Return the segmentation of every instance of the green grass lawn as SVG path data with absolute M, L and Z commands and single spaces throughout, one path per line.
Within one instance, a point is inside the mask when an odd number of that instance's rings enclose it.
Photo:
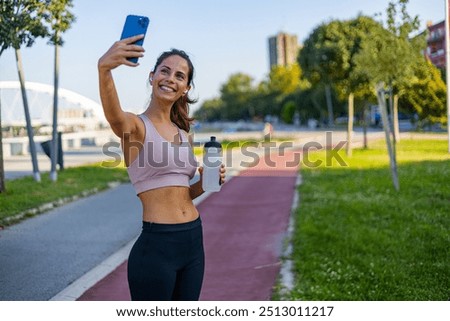
M 51 182 L 48 177 L 48 173 L 43 174 L 41 183 L 35 182 L 32 177 L 25 177 L 13 180 L 6 181 L 6 193 L 0 193 L 0 226 L 9 225 L 16 222 L 22 218 L 10 219 L 27 210 L 35 208 L 47 203 L 57 202 L 62 199 L 76 195 L 84 196 L 82 194 L 89 191 L 93 192 L 106 189 L 111 182 L 123 182 L 128 180 L 127 172 L 124 167 L 108 168 L 99 164 L 93 165 L 70 168 L 58 172 L 58 178 L 57 182 Z
M 295 287 L 285 298 L 291 300 L 448 300 L 450 296 L 450 244 L 449 240 L 450 214 L 450 158 L 447 152 L 447 140 L 402 140 L 398 146 L 400 192 L 394 190 L 389 170 L 389 163 L 384 141 L 377 142 L 367 150 L 355 150 L 350 160 L 341 154 L 348 167 L 338 165 L 310 168 L 303 166 L 301 170 L 303 183 L 299 188 L 300 203 L 296 213 L 295 231 L 292 239 L 295 280 Z M 325 151 L 309 155 L 317 160 L 325 158 Z

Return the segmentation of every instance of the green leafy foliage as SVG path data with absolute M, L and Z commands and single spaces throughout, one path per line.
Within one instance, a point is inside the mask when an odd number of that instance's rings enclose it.
M 413 70 L 415 65 L 420 62 L 422 57 L 421 52 L 424 48 L 424 36 L 411 37 L 412 33 L 418 30 L 419 26 L 419 22 L 418 17 L 411 18 L 407 12 L 406 6 L 409 0 L 398 0 L 398 3 L 390 2 L 387 11 L 387 29 L 371 29 L 367 38 L 361 45 L 361 49 L 355 58 L 356 67 L 359 72 L 367 74 L 373 84 L 384 82 L 391 86 L 399 86 L 406 82 L 414 76 Z M 398 16 L 400 10 L 400 18 Z
M 437 123 L 446 124 L 446 86 L 440 75 L 440 71 L 428 61 L 423 60 L 422 63 L 416 64 L 414 67 L 414 76 L 402 89 L 403 94 L 401 97 L 402 105 L 414 112 L 417 113 L 422 126 L 432 123 Z
M 296 108 L 295 102 L 291 101 L 287 101 L 283 106 L 282 112 L 281 117 L 282 115 L 282 120 L 286 123 L 292 123 Z
M 249 117 L 249 104 L 254 91 L 253 80 L 251 76 L 241 73 L 236 73 L 238 74 L 231 75 L 227 83 L 224 84 L 221 88 L 221 99 L 223 103 L 221 115 L 222 115 L 222 119 L 233 120 Z
M 23 45 L 28 47 L 32 46 L 36 38 L 40 37 L 44 37 L 48 35 L 48 31 L 42 21 L 42 16 L 38 14 L 43 10 L 45 4 L 41 1 L 35 0 L 0 0 L 0 55 L 5 50 L 11 47 L 18 50 Z
M 45 22 L 45 23 L 52 32 L 49 39 L 49 43 L 54 45 L 56 44 L 61 46 L 64 43 L 60 35 L 61 34 L 68 30 L 76 19 L 72 12 L 70 10 L 73 6 L 73 0 L 45 0 L 45 5 L 40 13 Z
M 300 67 L 297 63 L 295 63 L 287 66 L 273 66 L 269 74 L 269 81 L 268 85 L 270 91 L 284 95 L 291 94 L 299 90 L 309 88 L 309 83 L 302 79 L 302 73 Z

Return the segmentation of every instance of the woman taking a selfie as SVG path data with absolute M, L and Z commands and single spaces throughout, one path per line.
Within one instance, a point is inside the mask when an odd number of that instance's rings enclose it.
M 149 76 L 149 81 L 152 88 L 151 99 L 147 109 L 139 115 L 123 111 L 121 107 L 111 71 L 121 65 L 135 67 L 139 65 L 127 59 L 143 57 L 144 47 L 133 44 L 144 36 L 140 35 L 124 39 L 115 43 L 100 59 L 98 63 L 100 94 L 105 116 L 115 134 L 120 138 L 126 164 L 130 179 L 142 204 L 143 227 L 142 232 L 131 251 L 128 262 L 128 281 L 132 300 L 198 300 L 200 293 L 204 271 L 204 256 L 201 219 L 192 201 L 204 192 L 201 185 L 203 168 L 199 168 L 200 181 L 190 186 L 190 180 L 198 169 L 188 136 L 191 119 L 188 115 L 189 104 L 193 102 L 188 95 L 193 80 L 194 68 L 189 57 L 185 52 L 175 49 L 161 54 Z M 225 182 L 225 169 L 222 165 L 220 177 L 221 182 Z

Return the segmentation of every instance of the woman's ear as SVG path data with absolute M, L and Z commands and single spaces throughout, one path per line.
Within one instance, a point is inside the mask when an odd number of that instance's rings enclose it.
M 149 78 L 149 82 L 151 86 L 152 85 L 153 77 L 154 73 L 152 72 L 150 72 Z

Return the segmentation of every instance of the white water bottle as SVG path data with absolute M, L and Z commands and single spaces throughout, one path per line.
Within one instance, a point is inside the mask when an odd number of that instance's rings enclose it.
M 209 192 L 216 192 L 220 191 L 221 186 L 220 181 L 220 170 L 222 162 L 222 147 L 220 143 L 216 141 L 216 137 L 211 135 L 211 140 L 204 145 L 203 163 L 202 186 L 203 190 Z

